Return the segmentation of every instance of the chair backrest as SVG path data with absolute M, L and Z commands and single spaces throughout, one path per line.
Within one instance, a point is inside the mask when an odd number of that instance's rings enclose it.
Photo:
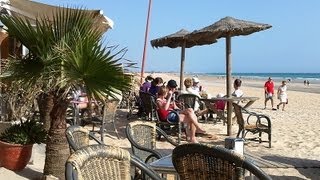
M 142 161 L 146 162 L 147 158 L 151 155 L 151 153 L 147 151 L 144 150 L 147 149 L 153 150 L 156 149 L 156 139 L 157 135 L 156 128 L 156 123 L 143 121 L 135 121 L 127 124 L 126 130 L 126 134 L 129 141 L 130 141 L 133 154 L 140 158 Z M 141 147 L 145 148 L 145 149 L 141 149 L 137 147 Z
M 228 149 L 218 146 L 214 146 L 210 147 L 206 145 L 200 144 L 189 144 L 185 144 L 177 146 L 173 151 L 172 158 L 173 164 L 175 168 L 181 179 L 243 179 L 243 169 L 245 169 L 252 173 L 260 179 L 271 179 L 268 175 L 259 168 L 253 164 L 242 155 Z
M 234 107 L 234 111 L 237 119 L 237 124 L 238 122 L 239 127 L 243 129 L 244 127 L 244 120 L 242 112 L 241 108 L 242 109 L 240 105 L 236 103 L 232 103 L 233 107 Z
M 139 91 L 139 96 L 141 100 L 142 108 L 144 112 L 147 116 L 150 115 L 151 115 L 151 118 L 153 118 L 155 114 L 154 108 L 155 110 L 155 106 L 154 101 L 155 103 L 155 97 L 151 94 L 147 92 Z
M 131 180 L 131 175 L 130 170 L 132 165 L 139 168 L 143 172 L 153 179 L 162 179 L 154 171 L 148 168 L 148 166 L 141 161 L 134 157 L 131 157 L 128 151 L 115 146 L 99 145 L 92 145 L 80 149 L 75 152 L 71 154 L 66 163 L 65 175 L 67 180 L 72 180 L 77 179 L 81 180 L 92 179 L 101 179 L 124 180 Z
M 98 144 L 102 144 L 102 142 L 96 138 L 85 128 L 81 126 L 76 125 L 72 125 L 67 128 L 65 133 L 68 142 L 69 144 L 71 154 L 72 153 L 77 150 L 90 144 L 90 138 L 94 139 Z
M 182 108 L 190 108 L 195 109 L 197 102 L 198 104 L 200 100 L 198 96 L 194 94 L 180 94 L 177 98 L 178 101 L 182 103 L 183 103 L 184 107 Z
M 105 123 L 113 123 L 115 118 L 116 112 L 117 109 L 119 104 L 119 100 L 115 99 L 111 99 L 113 100 L 107 100 L 109 101 L 104 104 L 103 113 L 103 119 Z

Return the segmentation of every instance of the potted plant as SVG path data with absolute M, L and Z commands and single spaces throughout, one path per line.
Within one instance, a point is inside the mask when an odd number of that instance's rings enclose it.
M 26 121 L 13 125 L 7 129 L 0 136 L 0 166 L 1 166 L 14 171 L 18 171 L 24 169 L 31 157 L 33 144 L 38 143 L 39 144 L 45 142 L 47 133 L 44 129 L 42 124 L 34 120 L 26 120 Z

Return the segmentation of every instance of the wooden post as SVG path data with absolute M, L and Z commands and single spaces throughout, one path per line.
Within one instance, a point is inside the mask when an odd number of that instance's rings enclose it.
M 185 40 L 181 49 L 181 57 L 180 72 L 180 90 L 182 91 L 184 88 L 183 82 L 184 78 L 184 71 L 185 55 L 185 50 L 186 42 Z
M 149 23 L 150 14 L 151 12 L 151 8 L 152 0 L 149 0 L 149 5 L 148 9 L 147 20 L 145 34 L 145 39 L 144 44 L 143 55 L 141 67 L 140 83 L 142 84 L 143 83 L 144 75 L 145 57 L 146 58 L 147 43 L 148 39 Z
M 232 37 L 228 36 L 226 38 L 226 79 L 227 97 L 230 98 L 231 96 L 231 69 L 232 71 L 231 64 L 231 38 Z M 227 135 L 230 136 L 231 136 L 232 132 L 232 102 L 229 101 L 227 104 Z

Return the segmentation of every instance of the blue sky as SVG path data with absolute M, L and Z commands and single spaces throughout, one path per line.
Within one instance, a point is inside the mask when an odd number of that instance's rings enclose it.
M 205 0 L 197 1 L 175 0 L 153 0 L 150 20 L 149 35 L 147 46 L 147 53 L 145 65 L 145 71 L 180 71 L 180 58 L 181 48 L 172 49 L 166 48 L 153 49 L 150 44 L 150 40 L 171 34 L 183 28 L 192 31 L 210 25 L 224 17 L 229 16 L 240 19 L 273 25 L 273 28 L 246 36 L 232 37 L 232 72 L 251 72 L 255 73 L 282 72 L 295 72 L 306 73 L 311 72 L 320 73 L 320 37 L 319 33 L 320 21 L 320 0 L 295 0 L 243 1 L 233 1 L 229 0 L 221 1 Z M 138 63 L 140 69 L 142 60 L 148 3 L 148 0 L 110 0 L 106 1 L 98 0 L 36 0 L 44 3 L 57 5 L 80 6 L 91 9 L 102 9 L 104 14 L 113 20 L 115 24 L 113 29 L 109 30 L 105 35 L 105 42 L 111 45 L 118 45 L 122 47 L 126 47 L 128 51 L 125 57 Z M 186 49 L 185 72 L 199 72 L 214 73 L 225 72 L 225 39 L 223 38 L 213 45 L 197 46 Z

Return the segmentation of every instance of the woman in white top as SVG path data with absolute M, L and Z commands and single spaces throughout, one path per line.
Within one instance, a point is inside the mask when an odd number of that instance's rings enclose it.
M 283 106 L 282 107 L 283 112 L 286 104 L 287 104 L 288 100 L 286 91 L 287 91 L 286 81 L 282 81 L 282 85 L 280 86 L 279 87 L 277 93 L 278 98 L 280 101 L 281 102 L 277 105 L 277 109 L 279 109 L 279 107 L 282 103 Z

